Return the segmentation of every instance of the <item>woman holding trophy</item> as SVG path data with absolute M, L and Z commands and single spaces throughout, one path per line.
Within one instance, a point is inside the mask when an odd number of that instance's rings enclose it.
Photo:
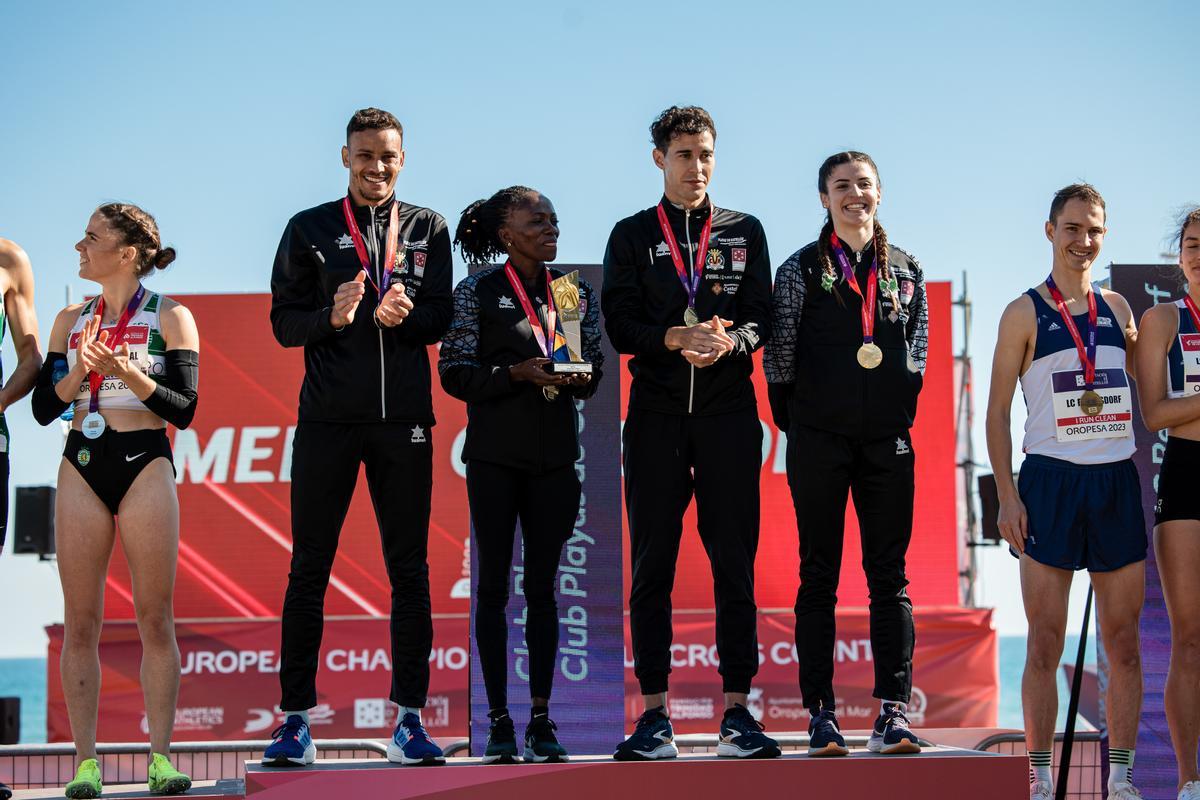
M 558 742 L 548 708 L 559 636 L 555 583 L 562 548 L 573 532 L 582 488 L 574 466 L 579 454 L 577 400 L 592 396 L 600 379 L 602 362 L 598 303 L 590 286 L 575 273 L 565 274 L 546 265 L 557 257 L 558 220 L 550 200 L 533 189 L 516 185 L 470 205 L 462 214 L 454 238 L 467 262 L 483 266 L 504 255 L 504 265 L 481 268 L 460 283 L 454 292 L 454 318 L 442 343 L 438 366 L 443 389 L 468 404 L 468 423 L 463 451 L 478 573 L 475 607 L 475 636 L 488 696 L 490 727 L 484 763 L 513 763 L 518 756 L 514 724 L 507 707 L 507 605 L 517 519 L 522 529 L 531 715 L 525 731 L 523 757 L 530 762 L 566 761 L 566 751 Z

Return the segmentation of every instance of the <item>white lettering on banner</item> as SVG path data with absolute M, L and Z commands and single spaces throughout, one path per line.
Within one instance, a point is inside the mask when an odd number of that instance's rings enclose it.
M 247 426 L 238 430 L 232 427 L 223 427 L 215 429 L 202 447 L 197 431 L 190 429 L 176 431 L 173 448 L 177 472 L 176 483 L 228 483 L 230 463 L 235 463 L 233 483 L 256 483 L 289 482 L 295 425 L 283 429 L 278 426 Z M 262 462 L 275 458 L 278 454 L 279 461 L 277 468 L 273 464 L 264 470 Z M 263 446 L 260 442 L 277 439 L 282 431 L 283 437 L 282 443 L 272 442 L 271 446 Z M 234 457 L 235 440 L 237 444 L 236 460 Z
M 848 640 L 839 639 L 835 642 L 834 659 L 840 663 L 844 662 L 873 661 L 873 654 L 869 639 L 862 639 Z M 773 663 L 784 666 L 798 664 L 798 657 L 795 644 L 789 641 L 778 641 L 769 647 L 770 658 Z
M 182 650 L 181 655 L 181 674 L 243 674 L 251 672 L 270 673 L 279 672 L 279 662 L 276 652 L 272 650 L 227 650 L 219 651 L 197 650 Z
M 276 475 L 270 470 L 253 470 L 254 462 L 270 457 L 274 453 L 274 448 L 258 446 L 258 439 L 271 439 L 279 435 L 281 429 L 277 426 L 264 426 L 260 427 L 247 427 L 242 429 L 234 479 L 234 483 L 271 483 Z

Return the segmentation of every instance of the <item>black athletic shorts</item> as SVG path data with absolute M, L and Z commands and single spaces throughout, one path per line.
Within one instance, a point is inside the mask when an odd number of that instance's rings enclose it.
M 89 486 L 114 515 L 118 514 L 119 505 L 129 488 L 145 466 L 160 456 L 166 458 L 174 470 L 171 447 L 165 429 L 149 429 L 121 432 L 109 429 L 96 439 L 88 439 L 78 430 L 69 431 L 63 456 L 73 465 Z
M 1200 472 L 1200 441 L 1172 437 L 1168 437 L 1158 480 L 1158 497 L 1155 508 L 1155 524 L 1177 520 L 1200 520 L 1200 493 L 1197 489 L 1196 479 Z

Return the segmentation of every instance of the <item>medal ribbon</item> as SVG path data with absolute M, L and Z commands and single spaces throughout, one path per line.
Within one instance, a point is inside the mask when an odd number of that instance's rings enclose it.
M 863 299 L 861 311 L 864 344 L 873 343 L 873 332 L 875 320 L 874 311 L 876 300 L 878 278 L 877 259 L 873 257 L 867 280 L 867 292 L 865 298 L 859 285 L 853 269 L 836 233 L 831 233 L 831 241 L 841 267 L 844 279 L 851 289 Z
M 1086 347 L 1073 318 L 1068 311 L 1064 297 L 1054 282 L 1052 276 L 1048 276 L 1045 282 L 1048 290 L 1053 297 L 1066 326 L 1076 345 L 1085 374 L 1085 388 L 1089 391 L 1094 389 L 1097 337 L 1097 308 L 1094 291 L 1089 288 L 1087 293 L 1088 311 L 1088 338 Z
M 539 347 L 544 356 L 556 361 L 564 361 L 569 359 L 558 357 L 559 350 L 565 350 L 565 338 L 561 347 L 558 344 L 557 311 L 555 306 L 551 289 L 551 278 L 549 270 L 545 270 L 547 301 L 547 323 L 544 330 L 521 280 L 511 262 L 506 262 L 504 271 L 525 313 Z
M 116 350 L 133 315 L 140 305 L 145 294 L 145 287 L 140 285 L 116 324 L 112 329 L 112 334 L 109 343 L 110 349 Z M 99 408 L 99 393 L 104 377 L 90 370 L 87 376 L 90 391 L 89 406 L 89 413 L 96 413 Z M 102 295 L 96 304 L 95 315 L 103 317 L 104 307 L 104 300 Z
M 691 277 L 689 279 L 677 240 L 670 226 L 662 201 L 657 205 L 657 216 L 679 279 L 687 295 L 689 308 L 695 309 L 696 297 L 701 281 L 715 209 L 709 200 L 709 215 L 701 231 L 700 246 L 695 256 L 695 262 Z
M 372 272 L 369 255 L 363 237 L 355 219 L 350 197 L 346 196 L 343 200 L 342 207 L 345 220 L 362 268 L 367 273 L 367 279 L 376 290 L 381 298 L 390 285 L 391 275 L 394 269 L 399 235 L 398 204 L 394 199 L 391 205 L 383 268 L 382 283 L 376 285 Z
M 1200 310 L 1188 294 L 1185 294 L 1183 298 L 1191 316 L 1194 326 L 1198 333 L 1200 333 Z

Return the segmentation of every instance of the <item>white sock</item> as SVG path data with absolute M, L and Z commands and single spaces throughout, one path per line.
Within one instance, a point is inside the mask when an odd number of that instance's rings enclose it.
M 285 718 L 293 715 L 300 716 L 305 724 L 309 725 L 309 714 L 308 710 L 301 710 L 291 711 L 281 710 L 281 713 L 285 715 Z
M 416 707 L 398 706 L 399 715 L 402 717 L 407 714 L 411 713 L 416 715 L 419 721 L 421 721 L 421 715 L 422 709 Z
M 896 700 L 881 700 L 880 715 L 886 714 L 886 706 L 891 705 L 899 708 L 899 710 L 906 713 L 907 709 L 907 704 L 904 702 Z
M 1132 772 L 1135 752 L 1133 748 L 1126 749 L 1120 748 L 1110 748 L 1109 754 L 1110 766 L 1108 786 L 1111 791 L 1117 784 L 1126 783 L 1132 783 Z

